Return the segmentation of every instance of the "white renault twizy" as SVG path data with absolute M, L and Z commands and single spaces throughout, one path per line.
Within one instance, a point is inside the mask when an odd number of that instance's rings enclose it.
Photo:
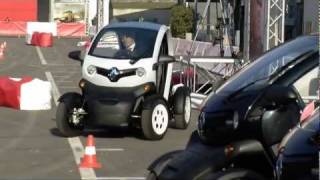
M 171 80 L 174 58 L 170 56 L 172 51 L 171 43 L 168 42 L 170 35 L 168 28 L 166 26 L 152 23 L 142 22 L 127 22 L 111 24 L 105 27 L 97 34 L 85 55 L 82 62 L 82 73 L 83 79 L 78 83 L 82 91 L 82 95 L 74 92 L 67 93 L 60 97 L 56 117 L 57 126 L 62 135 L 67 136 L 78 136 L 85 127 L 136 127 L 141 128 L 145 138 L 152 140 L 157 140 L 162 138 L 165 134 L 169 125 L 181 129 L 186 129 L 190 121 L 191 107 L 190 90 L 182 84 L 176 85 L 172 85 Z M 69 54 L 70 58 L 81 60 L 81 51 L 74 51 Z

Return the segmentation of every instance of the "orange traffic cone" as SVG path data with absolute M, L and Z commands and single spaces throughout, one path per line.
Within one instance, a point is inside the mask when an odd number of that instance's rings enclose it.
M 97 162 L 96 155 L 96 153 L 94 139 L 93 135 L 89 135 L 87 141 L 87 145 L 85 149 L 85 154 L 79 167 L 82 168 L 101 168 L 101 164 Z

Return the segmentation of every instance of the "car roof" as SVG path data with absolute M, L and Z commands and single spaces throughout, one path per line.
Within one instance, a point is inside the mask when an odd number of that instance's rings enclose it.
M 113 23 L 104 27 L 105 28 L 137 28 L 153 30 L 157 31 L 164 25 L 148 22 L 116 22 L 118 23 Z

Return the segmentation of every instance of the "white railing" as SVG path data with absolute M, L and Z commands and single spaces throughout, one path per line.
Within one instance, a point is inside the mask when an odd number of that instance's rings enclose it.
M 180 65 L 180 83 L 186 84 L 192 91 L 192 106 L 195 108 L 199 107 L 204 99 L 205 99 L 210 92 L 214 91 L 220 84 L 222 82 L 227 79 L 243 67 L 238 59 L 228 58 L 206 57 L 191 57 L 190 60 L 180 56 L 176 58 Z M 189 71 L 192 70 L 192 73 Z

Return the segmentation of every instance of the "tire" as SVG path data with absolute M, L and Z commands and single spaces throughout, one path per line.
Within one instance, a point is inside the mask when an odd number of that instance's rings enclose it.
M 73 108 L 78 108 L 82 105 L 80 103 L 73 99 L 69 99 L 68 101 L 61 101 L 58 106 L 57 108 L 56 115 L 56 123 L 57 127 L 60 132 L 62 136 L 67 137 L 72 137 L 80 135 L 82 131 L 82 127 L 76 127 L 72 124 L 69 121 Z
M 141 121 L 141 125 L 143 133 L 146 139 L 153 140 L 158 140 L 162 139 L 166 132 L 168 128 L 169 120 L 169 112 L 165 101 L 159 97 L 151 97 L 144 102 L 144 107 L 142 111 Z
M 179 87 L 176 91 L 173 97 L 173 107 L 174 119 L 173 127 L 179 129 L 186 129 L 188 126 L 190 122 L 191 116 L 191 101 L 190 92 L 188 88 L 186 87 Z
M 253 171 L 245 169 L 229 169 L 231 170 L 221 171 L 214 174 L 212 174 L 205 178 L 207 180 L 265 180 L 267 179 L 263 177 L 257 173 Z

